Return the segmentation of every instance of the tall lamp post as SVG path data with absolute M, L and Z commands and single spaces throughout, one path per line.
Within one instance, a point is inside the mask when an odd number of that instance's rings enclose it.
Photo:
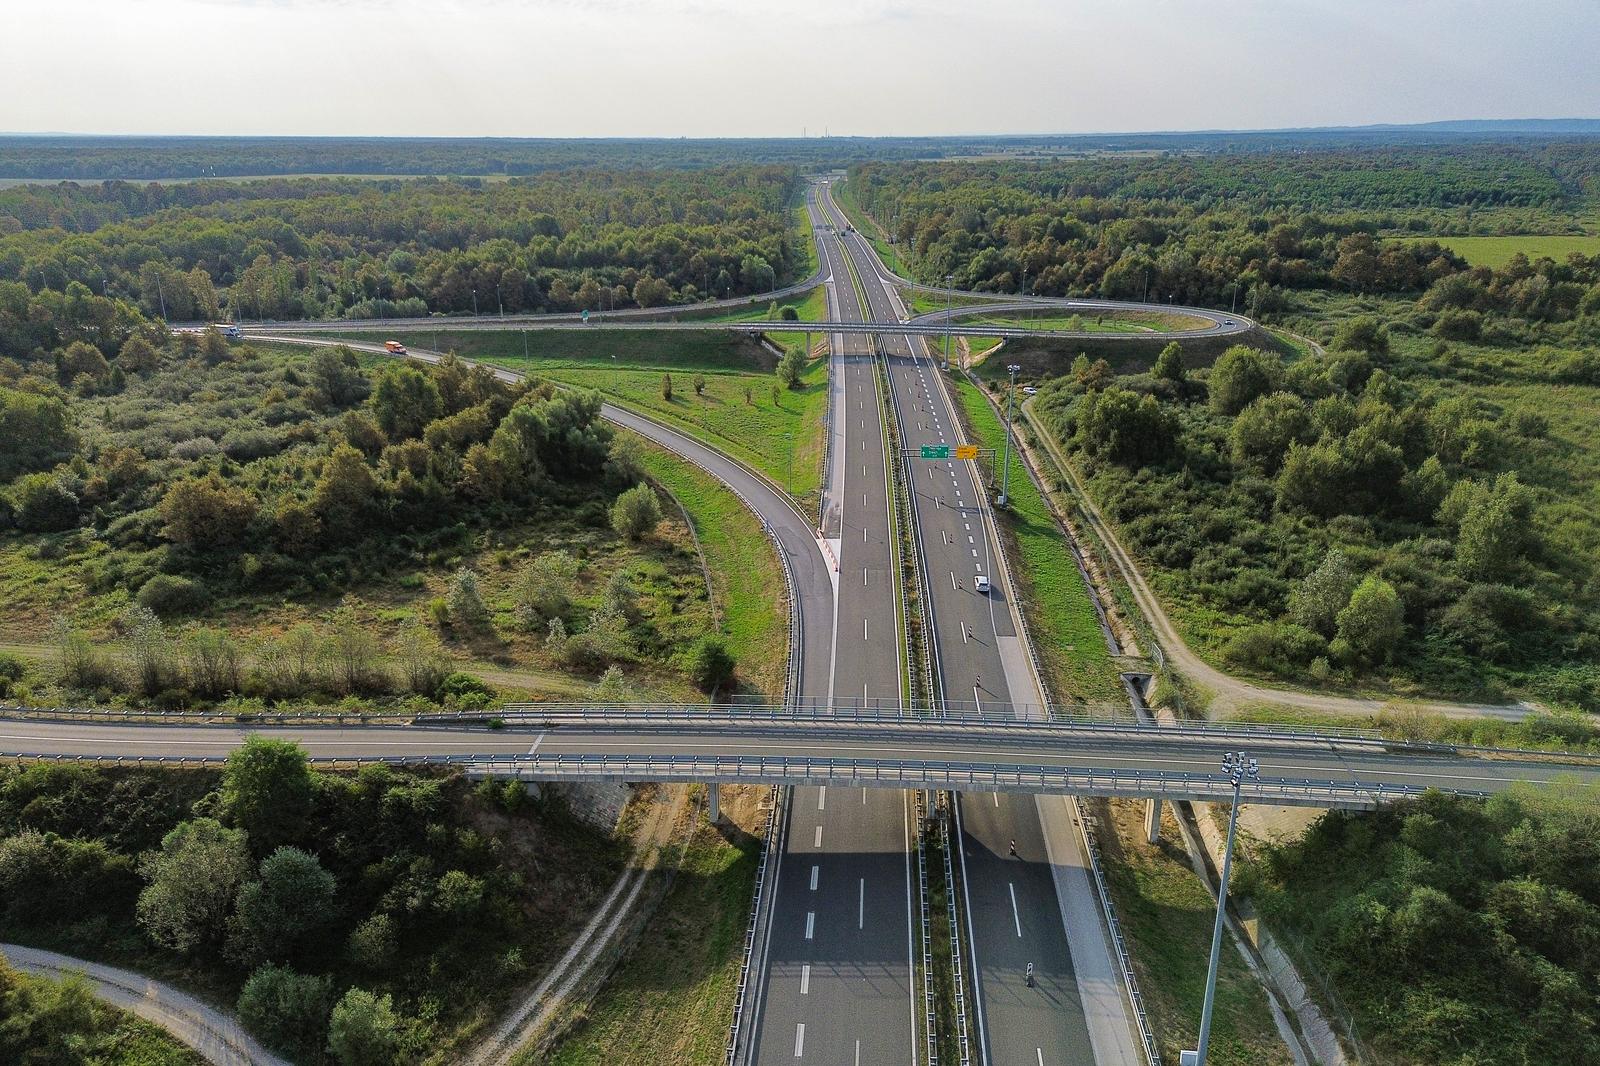
M 1259 777 L 1258 761 L 1242 752 L 1227 752 L 1222 759 L 1222 769 L 1232 785 L 1232 803 L 1218 897 L 1218 903 L 1210 954 L 1210 959 L 1197 1047 L 1194 1051 L 1184 1050 L 1180 1055 L 1180 1066 L 1204 1066 L 1208 1047 L 1230 875 L 1242 782 L 1247 777 L 1254 781 Z
M 946 317 L 946 328 L 944 350 L 944 371 L 949 372 L 951 368 L 950 356 L 951 344 L 951 321 L 950 316 L 953 300 L 953 274 L 946 274 L 945 279 L 947 300 Z
M 1002 466 L 1002 486 L 998 506 L 1005 507 L 1008 501 L 1009 462 L 1012 428 L 1012 411 L 1016 386 L 1016 376 L 1022 367 L 1016 364 L 1009 364 L 1007 368 L 1009 375 L 1009 385 L 1007 397 L 1006 417 L 1004 429 L 1005 435 L 1004 460 Z

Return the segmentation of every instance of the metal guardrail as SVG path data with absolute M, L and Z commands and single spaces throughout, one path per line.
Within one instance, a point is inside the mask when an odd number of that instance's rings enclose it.
M 1104 875 L 1099 853 L 1099 843 L 1093 827 L 1093 821 L 1075 797 L 1073 801 L 1081 834 L 1090 863 L 1091 875 L 1096 885 L 1103 912 L 1117 957 L 1124 986 L 1129 998 L 1145 1055 L 1149 1066 L 1160 1066 L 1160 1053 L 1132 964 L 1131 957 Z
M 971 1045 L 968 1026 L 966 992 L 958 900 L 962 898 L 956 889 L 951 852 L 953 846 L 949 828 L 951 805 L 944 793 L 939 793 L 940 815 L 938 819 L 945 880 L 947 914 L 952 955 L 953 995 L 960 1066 L 971 1066 Z
M 734 1066 L 742 1031 L 753 955 L 765 893 L 777 822 L 779 788 L 773 787 L 770 794 L 771 803 L 763 836 L 761 855 L 756 874 L 752 901 L 744 941 L 731 1023 L 725 1053 L 725 1066 Z
M 928 883 L 925 836 L 924 828 L 927 816 L 924 804 L 924 793 L 918 790 L 915 794 L 914 810 L 916 825 L 916 850 L 919 893 L 919 925 L 920 929 L 925 1040 L 928 1066 L 938 1066 L 937 1028 L 937 1000 L 934 975 L 931 933 L 931 901 Z

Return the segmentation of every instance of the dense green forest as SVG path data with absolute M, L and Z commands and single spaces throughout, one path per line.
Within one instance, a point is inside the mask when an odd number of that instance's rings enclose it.
M 1485 802 L 1434 795 L 1368 812 L 1328 812 L 1297 842 L 1265 847 L 1262 855 L 1242 865 L 1240 887 L 1279 929 L 1293 932 L 1324 971 L 1379 1061 L 1418 1066 L 1523 1066 L 1530 1063 L 1600 1063 L 1597 1009 L 1600 932 L 1600 836 L 1593 793 L 1556 790 L 1546 793 L 1510 792 Z
M 790 210 L 799 177 L 787 167 L 740 167 L 689 171 L 569 172 L 503 181 L 429 179 L 374 181 L 334 178 L 137 185 L 122 182 L 0 188 L 0 280 L 63 293 L 73 284 L 136 304 L 149 317 L 180 321 L 204 320 L 593 310 L 657 305 L 763 292 L 795 280 L 810 261 L 793 230 Z
M 1591 120 L 1440 123 L 1388 128 L 1174 133 L 915 137 L 804 137 L 725 139 L 678 138 L 634 139 L 268 137 L 175 137 L 36 135 L 0 135 L 0 178 L 134 180 L 297 174 L 398 175 L 525 175 L 570 168 L 694 168 L 752 164 L 782 164 L 821 168 L 866 161 L 987 157 L 1029 157 L 1108 152 L 1305 152 L 1352 145 L 1458 144 L 1600 134 L 1600 124 Z
M 1082 466 L 1091 491 L 1141 557 L 1192 644 L 1234 670 L 1297 681 L 1487 698 L 1521 695 L 1600 710 L 1600 521 L 1600 445 L 1591 428 L 1600 390 L 1600 257 L 1512 258 L 1500 268 L 1473 267 L 1425 237 L 1481 229 L 1560 231 L 1582 226 L 1600 161 L 1600 146 L 1574 142 L 1458 149 L 1355 149 L 1316 154 L 1011 164 L 869 165 L 854 171 L 855 196 L 906 243 L 920 277 L 954 271 L 959 285 L 1015 291 L 1026 269 L 1029 291 L 1139 297 L 1148 281 L 1151 296 L 1228 306 L 1237 282 L 1240 305 L 1327 345 L 1231 350 L 1211 367 L 1188 366 L 1176 345 L 1152 368 L 1120 375 L 1084 357 L 1043 383 L 1033 409 Z
M 1281 303 L 1283 290 L 1331 288 L 1360 292 L 1419 292 L 1467 263 L 1432 242 L 1380 242 L 1382 234 L 1433 235 L 1510 232 L 1582 232 L 1570 211 L 1582 196 L 1600 194 L 1600 142 L 1587 140 L 1444 147 L 1343 149 L 1301 153 L 1175 156 L 1156 159 L 1115 157 L 1041 163 L 866 164 L 853 168 L 847 190 L 897 241 L 921 281 L 935 282 L 952 273 L 957 286 L 986 291 L 1142 299 L 1270 311 Z
M 533 801 L 520 785 L 470 787 L 464 778 L 369 767 L 354 775 L 314 772 L 294 746 L 253 737 L 218 771 L 116 770 L 67 765 L 0 768 L 0 936 L 126 966 L 195 988 L 216 1001 L 235 1005 L 241 1020 L 264 1042 L 302 1063 L 334 1062 L 346 1066 L 455 1060 L 456 1041 L 495 1016 L 513 991 L 551 962 L 621 867 L 622 841 L 574 820 L 558 800 Z M 8 1047 L 7 1023 L 0 1020 L 0 1050 Z M 25 1058 L 10 1061 L 99 1061 Z
M 452 359 L 424 367 L 384 361 L 369 370 L 348 349 L 276 350 L 229 344 L 214 332 L 169 336 L 126 304 L 74 291 L 31 296 L 17 283 L 0 283 L 0 351 L 33 354 L 0 359 L 0 575 L 12 634 L 53 632 L 61 686 L 103 700 L 130 698 L 172 706 L 229 699 L 306 702 L 399 695 L 472 706 L 491 698 L 486 685 L 453 669 L 451 658 L 488 658 L 589 679 L 642 668 L 646 684 L 713 689 L 727 680 L 733 666 L 706 628 L 710 610 L 694 547 L 652 534 L 663 514 L 637 455 L 599 419 L 599 396 L 538 380 L 515 386 Z M 349 596 L 364 587 L 385 608 L 377 618 L 356 617 Z M 100 641 L 120 637 L 128 661 L 108 656 Z M 0 672 L 0 694 L 20 680 L 8 666 Z M 313 612 L 334 609 L 325 629 L 308 624 Z M 375 637 L 380 622 L 395 633 L 387 649 Z

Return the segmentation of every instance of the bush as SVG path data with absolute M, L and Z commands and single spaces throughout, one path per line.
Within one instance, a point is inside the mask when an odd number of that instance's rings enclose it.
M 12 687 L 25 676 L 25 668 L 23 661 L 16 656 L 9 653 L 0 653 L 0 699 L 9 697 Z
M 1326 655 L 1328 646 L 1320 635 L 1298 625 L 1282 623 L 1261 623 L 1241 629 L 1230 637 L 1222 651 L 1224 659 L 1233 665 L 1265 671 L 1281 675 L 1292 675 L 1307 667 L 1317 658 Z
M 453 575 L 446 602 L 452 626 L 464 630 L 476 630 L 487 622 L 489 615 L 480 593 L 476 572 L 469 568 L 461 567 Z
M 733 678 L 736 663 L 724 642 L 719 636 L 708 635 L 701 638 L 690 652 L 688 672 L 692 681 L 705 692 L 712 693 Z
M 438 695 L 440 702 L 465 710 L 477 710 L 488 706 L 494 701 L 495 691 L 481 679 L 467 672 L 457 671 L 446 676 L 439 686 Z
M 58 532 L 72 528 L 78 523 L 79 500 L 77 495 L 50 474 L 40 473 L 21 478 L 11 493 L 15 524 L 24 532 Z
M 1468 341 L 1476 341 L 1482 333 L 1482 315 L 1476 311 L 1445 311 L 1435 321 L 1431 332 L 1445 340 Z
M 158 574 L 151 578 L 141 587 L 137 596 L 138 604 L 163 617 L 170 617 L 192 613 L 203 609 L 210 600 L 204 587 L 196 581 L 175 575 Z
M 399 1049 L 401 1035 L 399 1018 L 394 1013 L 390 995 L 378 997 L 362 988 L 350 988 L 333 1009 L 328 1029 L 328 1046 L 337 1061 L 344 1066 L 386 1066 L 393 1062 Z
M 321 1049 L 329 1015 L 330 982 L 327 978 L 298 973 L 286 967 L 266 965 L 256 970 L 244 984 L 237 1003 L 237 1010 L 242 1024 L 268 1045 L 297 1057 L 314 1058 Z
M 642 483 L 621 494 L 612 506 L 610 514 L 612 526 L 619 535 L 635 540 L 652 531 L 661 520 L 661 510 L 655 492 L 649 485 Z
M 158 508 L 165 525 L 165 536 L 176 542 L 202 551 L 236 542 L 244 537 L 257 512 L 257 502 L 250 492 L 231 486 L 214 473 L 202 478 L 191 478 L 177 481 L 165 493 Z
M 1281 362 L 1277 356 L 1257 349 L 1236 345 L 1225 351 L 1212 368 L 1208 381 L 1209 402 L 1213 410 L 1222 415 L 1235 415 L 1253 400 L 1274 390 L 1282 378 Z

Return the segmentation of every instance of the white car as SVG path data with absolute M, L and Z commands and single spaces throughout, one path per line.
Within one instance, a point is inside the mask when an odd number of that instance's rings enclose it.
M 1038 390 L 1036 387 L 1029 386 L 1025 386 L 1022 391 L 1023 391 L 1025 395 L 1032 396 L 1037 394 Z
M 989 593 L 991 586 L 990 579 L 985 575 L 979 574 L 975 576 L 974 587 L 977 592 L 983 594 Z

